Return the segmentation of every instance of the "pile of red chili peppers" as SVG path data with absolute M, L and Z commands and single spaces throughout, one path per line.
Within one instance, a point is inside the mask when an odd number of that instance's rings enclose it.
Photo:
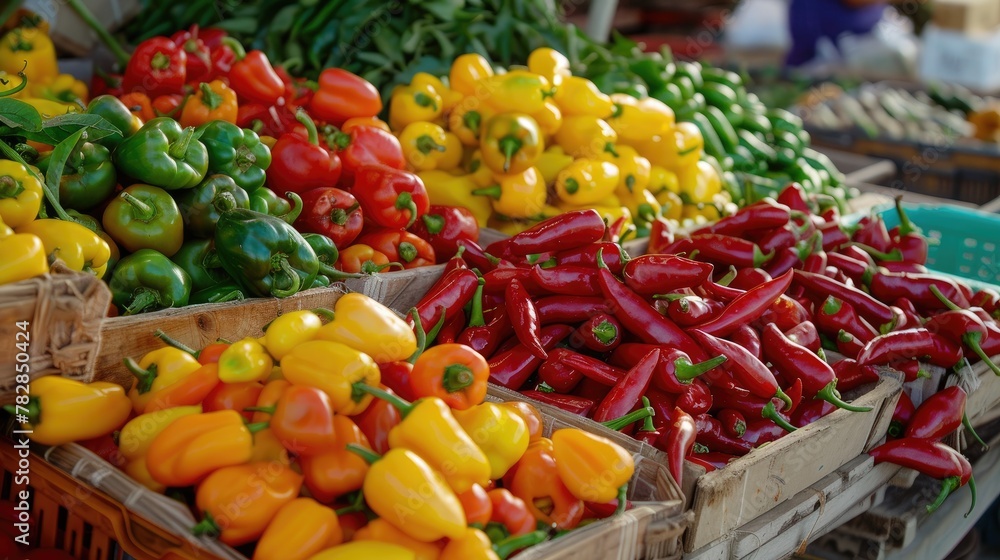
M 446 266 L 446 272 L 418 305 L 420 319 L 439 343 L 457 341 L 475 348 L 489 360 L 492 382 L 544 403 L 605 423 L 667 452 L 672 474 L 680 481 L 685 458 L 712 470 L 839 408 L 867 411 L 844 401 L 838 393 L 879 381 L 878 365 L 902 370 L 909 382 L 923 376 L 921 361 L 950 368 L 1000 353 L 1000 331 L 995 319 L 1000 297 L 988 291 L 974 294 L 962 283 L 926 274 L 926 240 L 903 215 L 902 226 L 889 231 L 879 217 L 866 218 L 853 228 L 843 227 L 837 209 L 791 185 L 775 200 L 766 199 L 712 225 L 684 234 L 672 231 L 666 220 L 653 223 L 648 254 L 631 259 L 619 244 L 620 224 L 606 224 L 596 212 L 585 210 L 563 214 L 485 248 L 470 242 Z M 833 350 L 845 358 L 830 364 L 824 352 Z

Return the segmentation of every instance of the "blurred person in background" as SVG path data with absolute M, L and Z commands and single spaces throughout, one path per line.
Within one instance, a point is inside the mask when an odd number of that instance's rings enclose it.
M 818 54 L 817 45 L 824 38 L 836 45 L 840 36 L 845 33 L 856 35 L 864 35 L 870 33 L 885 16 L 889 3 L 885 0 L 791 0 L 789 11 L 789 27 L 792 45 L 785 62 L 790 66 L 801 66 L 813 60 Z

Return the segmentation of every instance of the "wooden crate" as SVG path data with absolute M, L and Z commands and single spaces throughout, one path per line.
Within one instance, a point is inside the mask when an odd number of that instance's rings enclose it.
M 978 426 L 994 419 L 1000 415 L 1000 380 L 985 363 L 979 362 L 973 366 L 973 371 L 979 383 L 977 388 L 969 393 L 966 405 L 966 413 L 973 424 Z M 995 363 L 1000 363 L 1000 355 L 992 357 Z
M 433 266 L 375 274 L 366 278 L 345 280 L 345 285 L 351 291 L 362 293 L 398 312 L 404 314 L 417 303 L 428 290 L 443 274 L 444 265 Z
M 60 374 L 67 377 L 86 381 L 92 376 L 97 359 L 101 337 L 100 325 L 111 301 L 111 295 L 106 285 L 93 275 L 73 272 L 56 263 L 49 274 L 20 282 L 0 286 L 0 404 L 13 403 L 16 368 L 17 364 L 26 364 L 30 379 L 50 374 Z M 25 329 L 20 329 L 19 322 L 26 322 Z M 26 360 L 19 354 L 28 354 Z

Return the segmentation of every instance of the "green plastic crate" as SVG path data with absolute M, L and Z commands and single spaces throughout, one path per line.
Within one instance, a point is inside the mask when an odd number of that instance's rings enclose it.
M 989 287 L 1000 291 L 1000 215 L 952 206 L 937 206 L 904 204 L 904 209 L 912 222 L 923 230 L 924 234 L 939 241 L 938 245 L 931 245 L 929 249 L 927 267 L 932 270 L 955 276 L 965 280 L 974 288 Z M 889 229 L 899 224 L 899 217 L 894 207 L 880 212 Z

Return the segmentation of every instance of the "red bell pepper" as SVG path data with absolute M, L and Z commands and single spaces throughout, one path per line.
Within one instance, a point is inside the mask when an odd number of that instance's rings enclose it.
M 890 307 L 867 293 L 853 287 L 848 286 L 821 275 L 800 271 L 794 271 L 795 282 L 805 288 L 807 292 L 816 297 L 815 301 L 824 301 L 828 296 L 833 296 L 852 305 L 862 316 L 879 329 L 891 329 L 895 320 L 895 316 Z
M 328 142 L 332 140 L 331 145 L 335 147 L 343 165 L 342 181 L 347 188 L 354 184 L 356 174 L 362 166 L 379 164 L 395 169 L 405 169 L 406 162 L 402 152 L 402 148 L 397 138 L 389 132 L 374 126 L 359 126 L 351 129 L 349 133 L 337 132 Z
M 344 249 L 355 240 L 362 230 L 364 219 L 364 215 L 360 205 L 353 195 L 343 190 L 331 186 L 309 190 L 301 194 L 304 210 L 293 224 L 301 231 L 321 234 L 330 238 L 338 248 Z
M 499 249 L 498 256 L 524 256 L 541 253 L 563 251 L 585 246 L 600 241 L 604 234 L 606 225 L 602 217 L 595 209 L 567 212 L 546 220 L 509 238 L 500 241 L 494 244 Z M 494 252 L 491 247 L 490 252 Z
M 747 423 L 742 413 L 734 409 L 721 409 L 715 414 L 722 424 L 723 429 L 727 435 L 736 438 L 741 438 L 747 430 Z
M 957 451 L 939 442 L 925 439 L 903 438 L 887 442 L 869 451 L 876 464 L 888 462 L 916 470 L 921 473 L 942 481 L 941 490 L 935 501 L 926 507 L 929 513 L 935 511 L 953 491 L 963 485 L 968 484 L 972 493 L 972 504 L 969 513 L 975 508 L 976 494 L 975 486 L 971 474 L 971 466 L 966 458 Z
M 674 255 L 647 254 L 628 261 L 622 272 L 623 278 L 627 286 L 638 294 L 648 297 L 675 291 L 684 288 L 689 288 L 700 285 L 710 277 L 714 268 L 712 264 L 700 262 Z
M 887 433 L 890 438 L 901 438 L 907 429 L 915 411 L 915 407 L 911 399 L 904 390 L 900 395 L 894 410 Z
M 515 390 L 520 388 L 535 371 L 542 361 L 532 351 L 522 344 L 516 344 L 509 350 L 492 356 L 489 361 L 490 369 L 490 380 L 509 389 Z M 543 348 L 547 352 L 551 350 L 574 331 L 573 327 L 566 325 L 549 325 L 541 329 L 540 338 Z
M 401 263 L 405 269 L 409 269 L 434 265 L 436 257 L 433 249 L 429 243 L 417 236 L 402 229 L 379 228 L 363 234 L 357 239 L 357 243 L 368 245 L 385 254 L 391 261 Z
M 295 130 L 300 126 L 297 120 L 297 111 L 291 105 L 270 106 L 254 103 L 243 103 L 238 107 L 236 124 L 242 128 L 250 128 L 262 136 L 266 135 L 279 138 L 284 134 Z
M 950 368 L 957 364 L 963 357 L 961 346 L 941 336 L 922 328 L 900 330 L 876 337 L 867 344 L 856 360 L 863 365 L 885 365 L 895 360 L 918 358 L 924 358 L 930 363 L 941 367 Z
M 568 394 L 564 394 L 534 390 L 526 390 L 519 392 L 524 396 L 580 416 L 589 417 L 597 403 L 594 400 L 584 397 Z
M 296 119 L 305 126 L 308 136 L 304 137 L 294 132 L 286 132 L 280 136 L 271 151 L 272 161 L 267 174 L 267 186 L 278 193 L 294 192 L 300 195 L 310 190 L 320 188 L 335 187 L 341 172 L 341 163 L 336 154 L 332 154 L 319 145 L 317 132 L 314 122 L 300 109 L 296 115 Z
M 583 347 L 592 351 L 600 353 L 612 351 L 622 343 L 623 331 L 621 325 L 612 315 L 602 313 L 592 317 L 580 325 L 576 332 L 570 339 L 569 343 L 571 347 Z
M 364 411 L 351 417 L 358 427 L 366 437 L 375 452 L 383 454 L 389 450 L 388 437 L 389 431 L 401 422 L 402 418 L 398 408 L 387 401 L 380 399 L 374 399 Z M 379 388 L 391 394 L 398 394 L 383 384 Z M 387 371 L 384 367 L 390 364 L 380 364 L 380 370 Z M 412 369 L 412 365 L 407 362 L 398 362 L 407 365 Z M 407 400 L 411 400 L 404 396 L 398 395 Z
M 421 179 L 413 173 L 379 164 L 364 165 L 357 169 L 353 191 L 361 205 L 366 219 L 370 223 L 387 228 L 407 228 L 428 211 L 430 204 L 426 189 Z
M 605 397 L 594 412 L 593 419 L 598 422 L 604 422 L 618 418 L 627 414 L 634 408 L 648 388 L 660 357 L 659 349 L 650 352 L 622 377 Z
M 180 94 L 187 81 L 187 56 L 184 50 L 167 37 L 154 37 L 144 41 L 137 46 L 130 59 L 124 73 L 122 87 L 125 93 L 139 92 L 147 94 L 151 99 L 166 94 Z
M 238 41 L 230 37 L 222 39 L 222 44 L 226 45 L 234 52 L 236 60 L 232 65 L 229 75 L 230 86 L 236 91 L 241 100 L 245 100 L 252 103 L 259 103 L 269 106 L 274 105 L 285 92 L 285 86 L 265 54 L 259 50 L 253 50 L 248 53 Z
M 171 36 L 171 40 L 181 48 L 186 53 L 186 81 L 196 87 L 199 83 L 211 81 L 212 77 L 211 48 L 200 38 L 199 26 L 195 24 L 188 29 L 178 31 Z
M 327 68 L 320 73 L 317 87 L 308 106 L 310 113 L 322 120 L 339 126 L 349 119 L 356 117 L 373 117 L 379 114 L 383 107 L 378 90 L 368 81 L 346 70 L 338 68 Z
M 491 511 L 490 522 L 500 524 L 511 537 L 515 537 L 529 534 L 535 530 L 537 522 L 524 501 L 510 493 L 506 488 L 495 488 L 487 492 L 492 507 Z
M 425 214 L 411 228 L 412 232 L 430 243 L 439 262 L 455 254 L 461 246 L 465 249 L 461 242 L 477 242 L 479 238 L 479 227 L 472 213 L 463 207 L 451 206 L 430 205 Z
M 530 277 L 533 284 L 546 291 L 555 294 L 582 296 L 600 296 L 601 292 L 597 280 L 597 276 L 593 268 L 579 265 L 560 265 L 550 268 L 542 268 L 539 264 L 532 267 Z
M 334 430 L 334 412 L 329 397 L 321 390 L 314 387 L 293 385 L 285 389 L 274 406 L 264 409 L 250 408 L 259 412 L 269 412 L 271 416 L 269 423 L 272 432 L 286 449 L 298 455 L 315 455 L 323 452 L 337 443 L 337 435 Z
M 515 279 L 507 284 L 505 295 L 505 306 L 515 334 L 520 342 L 531 351 L 533 355 L 542 360 L 548 357 L 540 339 L 541 323 L 534 302 L 519 281 Z
M 725 336 L 733 332 L 740 326 L 755 318 L 759 315 L 786 291 L 792 280 L 792 273 L 790 272 L 745 292 L 732 301 L 719 316 L 698 326 L 698 329 L 705 333 L 717 336 Z

